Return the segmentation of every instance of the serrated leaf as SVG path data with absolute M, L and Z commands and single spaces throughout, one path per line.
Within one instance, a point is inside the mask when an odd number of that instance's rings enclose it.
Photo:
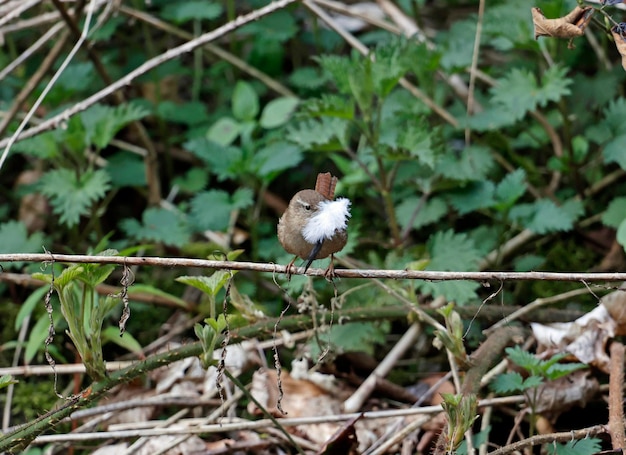
M 546 70 L 543 75 L 542 86 L 538 85 L 536 78 L 530 71 L 517 68 L 513 68 L 509 73 L 498 81 L 498 85 L 491 89 L 493 102 L 507 108 L 516 120 L 523 118 L 527 112 L 535 110 L 539 106 L 544 106 L 550 101 L 557 101 L 563 96 L 571 94 L 568 86 L 573 82 L 566 75 L 567 69 L 555 65 Z
M 495 202 L 494 198 L 495 186 L 491 181 L 480 181 L 478 182 L 472 182 L 461 189 L 457 191 L 453 192 L 448 195 L 448 199 L 451 205 L 458 211 L 459 215 L 463 215 L 479 209 L 491 207 Z
M 193 20 L 206 19 L 210 20 L 218 18 L 223 13 L 223 8 L 220 3 L 204 0 L 192 0 L 181 2 L 173 2 L 165 5 L 160 14 L 164 19 L 180 24 Z
M 604 162 L 607 163 L 616 162 L 622 169 L 626 169 L 626 133 L 617 136 L 612 139 L 604 146 L 603 151 Z
M 355 108 L 353 99 L 333 94 L 324 93 L 319 98 L 309 99 L 302 104 L 300 110 L 310 116 L 315 116 L 336 117 L 350 120 L 354 119 L 355 113 Z
M 440 231 L 431 236 L 427 244 L 427 248 L 431 258 L 426 270 L 439 271 L 462 271 L 475 270 L 481 257 L 480 253 L 476 249 L 472 240 L 465 234 L 456 234 L 451 230 L 446 231 Z M 455 301 L 459 304 L 463 304 L 476 297 L 475 289 L 480 285 L 476 282 L 466 281 L 448 281 L 440 283 L 428 282 L 419 282 L 420 289 L 425 293 L 435 296 L 443 296 L 449 301 Z
M 489 385 L 494 392 L 498 394 L 508 394 L 521 392 L 525 390 L 523 378 L 520 373 L 516 372 L 510 372 L 497 375 L 493 381 Z
M 128 124 L 133 121 L 141 119 L 150 114 L 148 110 L 137 104 L 125 104 L 114 107 L 96 104 L 80 114 L 80 118 L 84 126 L 87 142 L 95 145 L 100 149 L 106 147 L 119 131 Z
M 336 347 L 338 352 L 347 352 L 357 350 L 372 354 L 377 344 L 383 344 L 388 330 L 386 323 L 357 322 L 343 325 L 334 324 L 330 329 L 329 338 Z M 320 346 L 315 342 L 311 342 L 310 347 L 313 355 L 318 355 Z
M 529 371 L 530 371 L 538 367 L 541 361 L 534 355 L 523 349 L 519 346 L 514 347 L 509 347 L 505 348 L 505 351 L 509 357 L 510 360 L 517 365 Z
M 553 201 L 547 199 L 543 199 L 530 204 L 520 204 L 512 208 L 510 212 L 511 219 L 519 221 L 528 229 L 540 234 L 544 234 L 559 231 L 567 231 L 572 229 L 574 223 L 584 212 L 584 208 L 581 201 L 572 200 L 567 202 L 561 206 L 557 206 Z
M 175 177 L 172 182 L 175 185 L 182 191 L 189 193 L 196 193 L 205 188 L 208 182 L 208 176 L 206 170 L 195 167 L 188 170 L 184 175 Z
M 418 158 L 420 162 L 432 168 L 435 166 L 435 155 L 431 138 L 432 130 L 432 126 L 425 122 L 412 122 L 401 129 L 397 138 L 397 146 L 401 147 L 407 151 L 410 156 Z M 388 144 L 393 146 L 396 144 Z
M 224 287 L 233 274 L 227 271 L 216 271 L 210 276 L 182 276 L 175 279 L 177 281 L 196 288 L 210 296 L 215 297 L 220 290 Z
M 9 221 L 0 225 L 0 253 L 26 253 L 41 252 L 44 245 L 44 237 L 42 232 L 35 232 L 29 236 L 26 226 L 20 221 Z M 20 269 L 26 264 L 22 262 L 13 262 L 11 263 L 4 263 L 2 267 Z
M 526 175 L 523 169 L 517 169 L 517 170 L 506 175 L 504 179 L 497 185 L 495 192 L 495 198 L 497 202 L 497 208 L 501 210 L 503 209 L 507 209 L 513 205 L 526 191 Z
M 61 149 L 62 137 L 65 131 L 61 129 L 45 132 L 32 137 L 21 140 L 13 145 L 12 150 L 16 152 L 23 153 L 36 157 L 44 159 L 49 159 L 57 157 L 59 154 Z
M 244 209 L 251 206 L 254 201 L 254 194 L 251 188 L 238 188 L 232 196 L 232 200 L 233 206 L 237 209 Z
M 282 98 L 275 99 L 269 102 L 263 109 L 259 122 L 260 126 L 266 129 L 276 128 L 283 125 L 288 122 L 296 110 L 300 102 L 299 98 L 291 97 L 280 97 Z
M 189 150 L 192 154 L 201 159 L 208 164 L 210 170 L 214 174 L 221 180 L 237 176 L 242 165 L 243 153 L 240 148 L 232 146 L 224 146 L 204 138 L 196 138 L 187 142 L 183 145 L 185 149 Z
M 493 159 L 488 148 L 477 146 L 470 146 L 457 153 L 448 152 L 440 156 L 435 167 L 435 172 L 453 180 L 465 181 L 484 180 L 491 169 L 494 163 Z
M 584 364 L 580 363 L 571 363 L 563 364 L 557 363 L 548 367 L 546 373 L 546 377 L 551 380 L 556 380 L 562 377 L 566 376 L 575 371 L 588 368 L 588 366 Z
M 531 375 L 525 379 L 523 383 L 523 387 L 522 391 L 537 387 L 542 384 L 544 383 L 544 381 L 542 377 L 534 375 Z
M 615 228 L 618 228 L 619 226 L 626 217 L 626 197 L 615 197 L 609 204 L 606 210 L 602 215 L 602 222 L 607 226 Z
M 585 439 L 569 441 L 565 443 L 550 443 L 545 445 L 548 455 L 592 455 L 600 452 L 602 448 L 602 440 L 595 438 L 585 438 Z
M 108 173 L 103 170 L 88 171 L 78 175 L 70 169 L 63 168 L 49 171 L 41 177 L 39 187 L 42 193 L 50 198 L 54 213 L 60 215 L 60 222 L 70 227 L 78 224 L 81 216 L 88 214 L 92 204 L 103 197 L 110 188 L 110 179 Z
M 626 135 L 626 125 L 623 120 L 626 116 L 626 100 L 622 97 L 614 97 L 603 111 L 603 120 L 601 124 L 604 127 L 609 129 L 613 136 L 617 136 Z M 605 134 L 604 138 L 606 138 Z
M 181 216 L 172 211 L 161 208 L 152 207 L 147 209 L 143 213 L 141 223 L 134 219 L 126 219 L 121 221 L 120 226 L 129 236 L 137 240 L 146 241 L 152 241 L 175 246 L 180 247 L 189 241 L 190 232 L 186 222 Z
M 347 135 L 349 122 L 343 119 L 337 118 L 322 117 L 321 119 L 313 119 L 301 122 L 296 126 L 289 129 L 287 135 L 288 140 L 299 145 L 304 149 L 317 150 L 325 150 L 330 151 L 344 148 L 344 144 L 347 145 Z
M 420 201 L 414 198 L 407 198 L 397 206 L 396 213 L 398 222 L 404 230 L 413 217 L 412 228 L 417 229 L 439 220 L 448 213 L 448 207 L 445 201 L 442 197 L 435 196 L 427 200 L 419 210 L 415 216 L 414 215 Z
M 190 204 L 191 206 L 190 219 L 194 225 L 198 230 L 226 230 L 229 226 L 231 211 L 247 207 L 252 204 L 252 192 L 248 189 L 240 189 L 232 196 L 221 190 L 211 190 L 199 193 L 195 195 Z
M 356 63 L 347 58 L 336 55 L 324 55 L 314 58 L 318 62 L 325 72 L 329 74 L 331 78 L 337 87 L 338 91 L 344 95 L 351 94 L 351 88 L 349 79 L 349 75 L 354 71 L 354 67 Z
M 263 41 L 265 45 L 268 42 L 274 42 L 279 45 L 284 42 L 292 38 L 298 33 L 299 29 L 298 25 L 293 14 L 284 10 L 279 10 L 270 15 L 263 17 L 240 28 L 238 32 L 242 34 L 251 34 L 256 35 L 257 41 Z
M 254 173 L 261 177 L 267 177 L 269 182 L 282 171 L 286 169 L 293 168 L 299 164 L 303 158 L 302 150 L 296 145 L 281 141 L 275 142 L 267 146 L 262 148 L 255 153 L 250 166 Z
M 238 81 L 234 89 L 232 97 L 232 109 L 234 117 L 239 121 L 250 121 L 255 120 L 260 110 L 259 105 L 259 98 L 252 85 L 244 81 Z M 209 139 L 213 139 L 210 136 Z

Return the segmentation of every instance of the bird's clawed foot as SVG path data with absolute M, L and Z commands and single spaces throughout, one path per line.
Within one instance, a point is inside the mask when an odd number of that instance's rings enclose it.
M 288 282 L 290 282 L 292 274 L 292 268 L 297 258 L 297 256 L 293 258 L 287 266 L 286 269 L 286 277 Z
M 330 263 L 324 274 L 325 279 L 330 282 L 331 282 L 338 276 L 335 274 L 334 261 L 334 257 L 331 253 L 330 262 Z

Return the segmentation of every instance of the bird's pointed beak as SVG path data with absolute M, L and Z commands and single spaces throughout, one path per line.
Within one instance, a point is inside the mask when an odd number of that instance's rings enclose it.
M 313 248 L 307 259 L 307 262 L 304 270 L 306 274 L 306 272 L 321 249 L 323 244 L 323 240 L 321 240 L 315 243 Z

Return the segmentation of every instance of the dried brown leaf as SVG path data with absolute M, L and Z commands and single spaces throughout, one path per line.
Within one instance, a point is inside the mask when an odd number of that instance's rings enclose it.
M 621 23 L 611 28 L 611 32 L 615 42 L 618 51 L 622 57 L 622 66 L 626 72 L 626 23 Z
M 534 6 L 531 10 L 535 32 L 535 40 L 540 36 L 547 36 L 559 38 L 572 38 L 582 36 L 586 27 L 588 24 L 594 11 L 592 7 L 584 7 L 576 6 L 570 13 L 565 16 L 553 19 L 547 19 L 542 12 L 540 8 Z

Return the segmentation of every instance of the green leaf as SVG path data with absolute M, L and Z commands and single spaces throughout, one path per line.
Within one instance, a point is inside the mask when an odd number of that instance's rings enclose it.
M 549 455 L 592 455 L 600 452 L 602 448 L 602 440 L 595 438 L 585 438 L 585 439 L 569 441 L 565 443 L 551 443 L 544 446 Z
M 495 198 L 497 202 L 496 207 L 500 210 L 507 209 L 513 206 L 518 199 L 526 192 L 526 176 L 523 169 L 518 169 L 508 174 L 507 174 L 503 180 L 497 185 L 495 192 Z
M 196 288 L 210 296 L 215 297 L 219 291 L 223 288 L 232 276 L 232 273 L 225 271 L 216 271 L 210 276 L 182 276 L 175 279 L 177 281 Z
M 101 335 L 103 342 L 111 342 L 123 348 L 130 352 L 138 354 L 142 354 L 142 346 L 129 332 L 125 332 L 123 336 L 120 336 L 119 328 L 112 326 L 108 326 L 102 330 Z
M 623 120 L 626 116 L 626 100 L 622 97 L 614 97 L 605 109 L 603 113 L 603 120 L 601 125 L 609 129 L 611 135 L 615 137 L 625 135 L 626 133 L 626 126 Z
M 529 373 L 534 374 L 538 374 L 542 372 L 542 365 L 546 365 L 539 359 L 533 354 L 521 348 L 521 347 L 517 345 L 514 347 L 509 347 L 505 349 L 505 351 L 509 357 L 512 362 L 528 371 Z
M 557 206 L 553 201 L 546 199 L 542 199 L 530 204 L 520 204 L 512 208 L 510 212 L 511 219 L 521 222 L 526 228 L 540 234 L 544 234 L 559 231 L 568 231 L 572 229 L 574 223 L 584 212 L 584 207 L 581 201 L 572 200 L 565 203 L 561 206 Z
M 509 394 L 522 392 L 527 389 L 524 386 L 524 382 L 523 378 L 520 373 L 516 372 L 510 372 L 497 375 L 494 380 L 490 383 L 490 387 L 495 393 L 500 394 Z
M 544 379 L 540 376 L 535 375 L 531 375 L 524 380 L 523 385 L 523 389 L 521 390 L 526 390 L 537 387 L 542 384 L 544 383 Z
M 173 180 L 173 184 L 179 187 L 181 191 L 189 193 L 196 193 L 205 188 L 208 182 L 208 176 L 206 170 L 195 167 L 188 170 L 184 175 L 175 177 Z
M 293 97 L 280 97 L 282 98 L 275 99 L 269 102 L 263 109 L 259 122 L 261 126 L 266 129 L 276 128 L 287 123 L 293 115 L 301 101 L 297 98 Z
M 35 309 L 38 304 L 43 300 L 45 294 L 48 292 L 49 288 L 48 286 L 42 286 L 41 288 L 35 289 L 21 305 L 15 320 L 14 327 L 16 331 L 19 331 L 27 315 L 31 315 Z
M 106 170 L 109 174 L 112 186 L 118 188 L 127 186 L 132 187 L 144 187 L 147 185 L 145 164 L 142 158 L 132 153 L 126 152 L 118 152 L 111 156 L 107 161 Z
M 13 145 L 12 149 L 14 152 L 18 152 L 44 159 L 49 159 L 57 157 L 61 151 L 62 137 L 66 131 L 60 129 L 52 131 L 46 132 L 32 137 L 21 140 Z
M 546 377 L 550 380 L 556 380 L 560 378 L 568 375 L 572 372 L 582 369 L 588 368 L 588 366 L 584 364 L 580 363 L 569 363 L 565 364 L 555 363 L 547 368 L 546 373 Z
M 223 8 L 220 3 L 206 0 L 192 0 L 180 2 L 172 2 L 165 5 L 160 14 L 161 17 L 177 24 L 182 24 L 191 20 L 196 20 L 205 19 L 210 20 L 218 18 L 223 13 Z
M 613 138 L 604 146 L 603 151 L 604 162 L 608 164 L 614 162 L 618 164 L 622 169 L 626 169 L 626 132 Z
M 233 143 L 242 131 L 242 125 L 235 120 L 229 117 L 222 117 L 213 124 L 206 133 L 206 138 L 211 141 L 222 146 L 227 146 Z
M 459 153 L 454 153 L 449 151 L 441 156 L 437 161 L 435 172 L 453 180 L 462 181 L 484 180 L 494 164 L 494 162 L 489 149 L 479 146 L 471 146 L 464 149 Z
M 507 107 L 516 120 L 523 118 L 527 112 L 535 110 L 538 106 L 545 107 L 549 101 L 557 101 L 563 96 L 570 94 L 569 86 L 573 81 L 566 77 L 567 69 L 554 65 L 544 72 L 542 86 L 538 85 L 536 78 L 530 71 L 517 68 L 512 69 L 507 75 L 498 81 L 498 85 L 491 89 L 493 103 Z
M 626 220 L 625 220 L 620 223 L 620 224 L 617 230 L 616 237 L 617 242 L 624 247 L 625 251 L 626 249 Z
M 78 224 L 80 217 L 88 214 L 92 204 L 102 198 L 110 188 L 110 179 L 108 173 L 103 170 L 88 171 L 79 175 L 69 169 L 50 170 L 40 178 L 40 188 L 42 193 L 50 198 L 54 213 L 60 215 L 60 222 L 69 227 Z
M 0 389 L 6 388 L 7 387 L 12 384 L 16 384 L 20 381 L 15 380 L 11 375 L 4 375 L 0 377 Z
M 451 230 L 446 231 L 440 231 L 431 236 L 427 244 L 427 249 L 431 258 L 426 270 L 447 271 L 462 271 L 475 270 L 481 257 L 480 253 L 476 249 L 472 240 L 465 234 L 456 234 Z M 447 281 L 442 283 L 428 282 L 419 282 L 419 287 L 424 293 L 436 296 L 443 296 L 449 301 L 455 301 L 459 304 L 463 304 L 476 297 L 475 291 L 480 284 L 468 281 Z
M 261 18 L 244 26 L 239 29 L 239 34 L 249 34 L 256 35 L 256 41 L 269 41 L 282 43 L 294 37 L 299 32 L 299 27 L 295 19 L 295 15 L 284 10 L 279 10 L 270 15 Z
M 218 231 L 227 229 L 229 225 L 231 213 L 234 210 L 249 207 L 252 203 L 252 194 L 249 189 L 240 189 L 231 197 L 227 192 L 220 190 L 212 190 L 199 193 L 190 201 L 191 208 L 190 219 L 197 230 L 214 230 Z
M 204 138 L 197 138 L 186 142 L 183 146 L 195 156 L 201 159 L 208 164 L 210 170 L 214 174 L 221 180 L 238 176 L 242 167 L 243 153 L 241 149 L 231 146 L 224 146 Z
M 141 119 L 150 114 L 149 111 L 137 104 L 125 104 L 114 107 L 96 104 L 80 114 L 80 118 L 84 126 L 87 142 L 96 145 L 97 148 L 102 149 L 107 146 L 117 133 L 120 130 L 128 124 L 133 121 Z
M 156 114 L 164 120 L 190 126 L 198 125 L 207 122 L 209 118 L 206 104 L 198 101 L 194 101 L 182 103 L 176 103 L 166 100 L 157 105 Z
M 417 215 L 414 215 L 420 201 L 415 198 L 406 198 L 397 206 L 396 211 L 398 222 L 403 229 L 405 229 L 413 216 L 412 228 L 417 229 L 440 220 L 448 211 L 448 207 L 443 197 L 434 196 L 428 199 L 424 205 L 417 211 Z
M 536 270 L 543 264 L 545 263 L 546 259 L 545 257 L 531 254 L 518 256 L 514 260 L 514 270 L 517 272 L 524 272 Z
M 329 338 L 330 342 L 337 347 L 338 352 L 348 352 L 356 350 L 372 354 L 377 344 L 384 344 L 387 332 L 386 328 L 387 324 L 385 323 L 358 322 L 343 325 L 335 324 L 331 327 L 328 336 L 321 337 L 322 343 Z M 320 348 L 315 341 L 310 346 L 314 357 L 320 352 Z
M 239 121 L 253 121 L 257 116 L 259 112 L 259 99 L 257 94 L 252 85 L 244 81 L 238 81 L 233 92 L 232 99 L 232 108 L 234 117 Z
M 495 202 L 494 198 L 495 186 L 491 181 L 479 181 L 477 182 L 472 182 L 457 191 L 453 192 L 448 195 L 448 199 L 451 205 L 458 211 L 459 215 L 463 215 L 479 209 L 486 208 L 492 206 Z
M 180 215 L 172 211 L 161 208 L 152 207 L 147 209 L 143 213 L 141 223 L 134 219 L 125 219 L 120 222 L 121 228 L 131 237 L 137 240 L 144 241 L 152 241 L 175 246 L 180 247 L 189 241 L 190 232 L 186 222 Z
M 0 253 L 26 253 L 41 252 L 44 245 L 44 237 L 42 232 L 35 232 L 29 236 L 28 231 L 23 222 L 19 221 L 10 221 L 0 224 Z M 22 262 L 13 262 L 11 263 L 4 263 L 2 267 L 9 268 L 20 269 L 26 264 Z
M 626 217 L 626 197 L 615 197 L 609 204 L 606 210 L 602 215 L 602 222 L 607 226 L 615 228 L 618 228 L 619 226 Z
M 344 149 L 348 144 L 348 134 L 349 122 L 343 119 L 337 118 L 322 117 L 320 120 L 314 119 L 306 121 L 300 122 L 297 126 L 289 128 L 287 135 L 287 139 L 300 145 L 303 149 L 320 150 L 330 151 Z
M 435 155 L 431 138 L 433 130 L 431 126 L 425 121 L 419 122 L 412 122 L 406 125 L 400 130 L 397 138 L 399 146 L 407 150 L 410 156 L 418 158 L 420 162 L 431 168 L 435 166 Z M 390 144 L 389 145 L 394 146 L 397 144 Z
M 281 172 L 287 169 L 296 167 L 303 159 L 303 154 L 301 149 L 296 145 L 281 141 L 275 142 L 257 151 L 252 159 L 251 168 L 255 174 L 261 177 L 268 177 L 266 181 L 271 181 Z

